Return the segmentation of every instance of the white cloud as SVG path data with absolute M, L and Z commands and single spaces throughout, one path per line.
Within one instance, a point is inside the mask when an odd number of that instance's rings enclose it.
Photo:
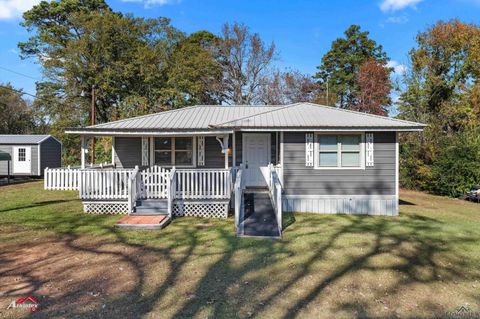
M 393 68 L 394 74 L 395 75 L 403 75 L 408 70 L 407 66 L 398 62 L 394 60 L 392 60 L 387 63 L 387 67 L 392 68 Z
M 392 12 L 397 11 L 403 9 L 407 7 L 413 7 L 415 8 L 417 4 L 424 0 L 383 0 L 381 4 L 380 5 L 380 9 L 384 12 Z
M 180 0 L 120 0 L 123 2 L 139 3 L 143 3 L 145 8 L 147 8 L 155 6 L 160 6 L 168 4 L 176 4 L 180 2 Z
M 19 17 L 26 11 L 32 8 L 32 7 L 40 2 L 40 0 L 0 0 L 0 20 L 14 19 Z
M 407 16 L 403 15 L 404 16 L 393 16 L 389 17 L 386 19 L 386 23 L 399 24 L 404 24 L 408 22 L 409 20 Z

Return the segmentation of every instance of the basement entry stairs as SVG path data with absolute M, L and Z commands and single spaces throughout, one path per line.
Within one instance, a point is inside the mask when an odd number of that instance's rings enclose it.
M 265 237 L 276 238 L 280 238 L 279 230 L 274 210 L 269 196 L 268 191 L 258 190 L 248 191 L 248 188 L 244 193 L 244 199 L 243 203 L 244 207 L 243 212 L 243 216 L 240 216 L 240 223 L 237 234 L 240 236 Z

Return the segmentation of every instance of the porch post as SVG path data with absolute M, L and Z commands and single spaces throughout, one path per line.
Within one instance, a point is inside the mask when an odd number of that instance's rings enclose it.
M 232 166 L 235 167 L 236 165 L 236 132 L 234 131 L 232 135 Z
M 282 130 L 280 133 L 280 163 L 283 168 L 284 165 L 284 133 Z
M 229 136 L 228 134 L 224 136 L 223 140 L 223 144 L 225 159 L 225 169 L 228 169 L 228 148 L 229 140 Z
M 85 169 L 85 165 L 86 163 L 85 159 L 86 147 L 85 135 L 81 135 L 81 168 L 84 169 Z
M 112 136 L 112 153 L 111 164 L 114 165 L 115 165 L 115 136 Z

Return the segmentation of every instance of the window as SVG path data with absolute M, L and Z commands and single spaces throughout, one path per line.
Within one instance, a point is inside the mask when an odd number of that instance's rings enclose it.
M 363 136 L 360 134 L 317 134 L 317 151 L 316 168 L 363 168 L 363 163 L 362 158 Z
M 177 137 L 173 138 L 169 137 L 162 137 L 160 138 L 155 138 L 155 145 L 154 149 L 155 155 L 155 164 L 162 166 L 193 166 L 193 137 Z
M 25 162 L 26 160 L 26 149 L 24 148 L 19 148 L 18 151 L 18 161 L 21 162 Z

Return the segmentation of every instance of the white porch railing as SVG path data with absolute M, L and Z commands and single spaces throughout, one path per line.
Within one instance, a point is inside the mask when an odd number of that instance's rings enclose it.
M 132 212 L 134 207 L 135 207 L 136 201 L 140 196 L 140 192 L 141 176 L 138 167 L 136 167 L 134 171 L 131 174 L 128 179 L 128 199 L 129 211 Z
M 81 199 L 98 200 L 122 200 L 120 199 L 127 200 L 129 195 L 129 191 L 128 187 L 130 178 L 132 174 L 136 174 L 138 170 L 124 169 L 86 169 L 84 170 L 79 170 L 79 191 Z
M 172 217 L 173 207 L 173 202 L 175 198 L 176 188 L 176 177 L 175 179 L 176 170 L 177 169 L 173 168 L 172 169 L 169 173 L 168 179 L 167 190 L 167 204 L 168 214 L 170 218 Z
M 231 177 L 231 173 L 229 169 L 177 169 L 175 173 L 175 198 L 180 199 L 229 199 L 232 190 L 231 185 L 232 182 Z
M 169 170 L 155 166 L 142 171 L 138 169 L 104 169 L 73 169 L 69 168 L 51 169 L 45 169 L 45 176 L 44 187 L 48 190 L 78 190 L 81 200 L 103 201 L 114 200 L 127 201 L 131 212 L 138 198 L 163 198 L 168 200 L 168 212 L 171 217 L 174 199 L 230 199 L 233 188 L 234 169 L 175 169 Z M 242 181 L 240 169 L 236 174 L 238 181 Z
M 52 169 L 50 168 L 45 168 L 44 173 L 44 189 L 49 190 L 78 190 L 79 182 L 79 169 L 76 169 L 69 167 L 65 168 L 56 168 Z
M 241 211 L 243 207 L 242 204 L 243 196 L 243 192 L 245 185 L 245 178 L 241 175 L 243 175 L 243 171 L 241 168 L 237 170 L 235 179 L 235 183 L 233 187 L 234 196 L 234 200 L 235 222 L 235 228 L 238 230 L 241 221 L 240 220 L 240 216 L 243 215 Z
M 283 220 L 282 215 L 282 186 L 278 172 L 278 171 L 273 164 L 269 164 L 269 182 L 268 180 L 269 194 L 276 217 L 280 236 L 282 232 L 282 224 Z

